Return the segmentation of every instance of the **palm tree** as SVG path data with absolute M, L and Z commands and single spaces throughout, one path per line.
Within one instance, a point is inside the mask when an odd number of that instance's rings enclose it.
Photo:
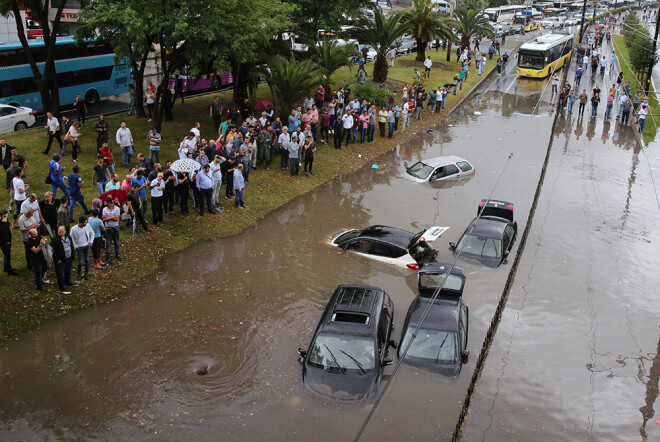
M 430 0 L 416 0 L 413 7 L 404 11 L 401 15 L 401 25 L 405 33 L 410 34 L 416 40 L 417 50 L 416 61 L 424 61 L 425 57 L 425 50 L 428 43 L 437 37 L 440 37 L 446 40 L 453 38 L 451 27 L 448 23 L 449 19 L 442 17 L 438 12 L 434 11 Z
M 450 21 L 451 26 L 453 26 L 457 35 L 461 35 L 461 44 L 463 48 L 468 48 L 472 37 L 479 35 L 485 35 L 492 36 L 494 31 L 488 20 L 487 16 L 479 11 L 472 9 L 459 8 L 455 12 L 455 18 Z
M 309 50 L 309 55 L 318 68 L 318 72 L 324 80 L 329 81 L 331 76 L 338 70 L 343 67 L 348 67 L 352 69 L 353 64 L 350 59 L 355 53 L 354 47 L 347 45 L 340 45 L 335 41 L 325 41 L 317 45 L 310 45 Z
M 356 28 L 358 40 L 362 43 L 371 45 L 376 50 L 377 54 L 373 70 L 373 81 L 379 83 L 387 81 L 388 67 L 386 56 L 388 50 L 392 48 L 394 43 L 404 32 L 400 24 L 401 16 L 397 14 L 393 15 L 385 16 L 380 11 L 376 11 L 374 15 L 373 21 L 363 17 L 358 21 Z
M 281 115 L 287 115 L 294 108 L 295 104 L 301 101 L 312 93 L 322 81 L 315 70 L 314 62 L 310 59 L 298 61 L 293 58 L 288 59 L 278 56 L 267 59 L 267 67 L 259 68 L 259 71 L 264 78 L 268 85 L 275 101 L 279 103 Z

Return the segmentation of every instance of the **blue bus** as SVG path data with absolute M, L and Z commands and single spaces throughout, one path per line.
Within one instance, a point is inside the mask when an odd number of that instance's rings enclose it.
M 116 63 L 114 53 L 107 45 L 95 40 L 85 40 L 82 46 L 78 46 L 72 37 L 60 37 L 56 39 L 55 56 L 55 68 L 58 80 L 60 101 L 62 105 L 73 103 L 77 94 L 81 94 L 89 105 L 96 103 L 102 98 L 128 92 L 130 81 L 130 69 L 125 60 Z M 8 104 L 29 107 L 39 112 L 44 111 L 39 92 L 24 50 L 19 42 L 0 43 L 0 104 Z M 43 73 L 46 55 L 46 50 L 43 39 L 29 40 L 32 53 L 38 63 L 39 70 Z

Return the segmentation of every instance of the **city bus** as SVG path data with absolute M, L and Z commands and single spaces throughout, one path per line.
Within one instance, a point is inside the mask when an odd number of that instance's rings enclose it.
M 116 62 L 112 49 L 98 40 L 85 40 L 81 46 L 77 46 L 75 40 L 70 37 L 58 37 L 56 41 L 55 54 L 55 68 L 58 81 L 60 104 L 73 103 L 78 93 L 90 104 L 96 103 L 102 98 L 128 92 L 130 81 L 130 69 L 125 60 Z M 8 104 L 29 107 L 38 112 L 44 111 L 39 91 L 36 84 L 24 50 L 19 42 L 0 43 L 0 104 Z M 43 73 L 46 55 L 46 49 L 42 38 L 27 41 L 38 64 L 39 71 Z
M 505 22 L 509 24 L 513 21 L 515 14 L 519 12 L 523 11 L 528 8 L 523 5 L 506 5 L 506 6 L 487 8 L 483 11 L 487 16 L 489 21 L 496 23 L 501 22 Z
M 520 46 L 518 59 L 517 76 L 536 78 L 544 78 L 564 66 L 571 57 L 573 46 L 573 35 L 551 34 L 544 34 L 531 41 L 525 43 Z
M 512 26 L 519 25 L 524 27 L 525 32 L 529 32 L 540 28 L 541 26 L 540 20 L 542 16 L 541 12 L 528 10 L 529 11 L 523 11 L 516 14 L 513 21 Z

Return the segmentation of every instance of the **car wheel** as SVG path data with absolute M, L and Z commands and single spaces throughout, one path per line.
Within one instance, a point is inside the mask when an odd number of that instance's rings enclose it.
M 28 125 L 26 122 L 22 122 L 22 121 L 16 124 L 14 128 L 14 131 L 18 132 L 19 131 L 24 131 L 28 129 Z
M 85 101 L 88 105 L 92 105 L 97 103 L 101 100 L 100 99 L 98 92 L 95 90 L 89 90 L 85 95 L 84 100 L 85 98 Z

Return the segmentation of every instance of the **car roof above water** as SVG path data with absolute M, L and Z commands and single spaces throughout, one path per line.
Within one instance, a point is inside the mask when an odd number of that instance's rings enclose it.
M 321 332 L 325 332 L 368 336 L 375 325 L 374 319 L 377 308 L 381 305 L 386 294 L 383 289 L 372 286 L 348 284 L 343 284 L 336 289 L 329 303 L 322 322 L 323 326 Z
M 457 163 L 455 162 L 466 161 L 467 163 L 467 160 L 461 157 L 454 155 L 447 156 L 443 156 L 431 158 L 423 159 L 421 161 L 426 164 L 432 167 L 437 167 L 446 164 Z
M 411 240 L 414 235 L 410 232 L 401 229 L 379 225 L 376 225 L 364 228 L 359 236 L 361 238 L 370 238 L 384 241 L 403 248 L 408 249 Z

